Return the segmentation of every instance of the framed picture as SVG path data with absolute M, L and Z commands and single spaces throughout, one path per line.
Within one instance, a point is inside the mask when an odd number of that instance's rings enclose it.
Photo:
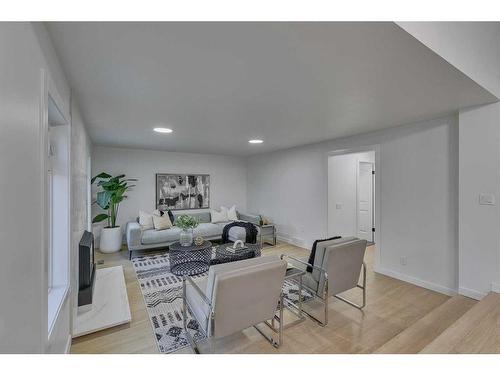
M 156 208 L 160 210 L 176 210 L 201 209 L 210 207 L 210 175 L 202 174 L 156 174 Z

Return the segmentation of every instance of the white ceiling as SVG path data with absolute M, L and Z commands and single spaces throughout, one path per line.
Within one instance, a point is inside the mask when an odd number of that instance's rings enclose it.
M 274 150 L 346 136 L 431 118 L 451 113 L 462 107 L 496 101 L 495 97 L 393 23 L 49 23 L 48 28 L 61 61 L 77 99 L 93 140 L 96 144 L 176 151 L 244 155 Z M 151 132 L 155 126 L 171 127 L 174 131 L 171 135 L 161 135 Z M 251 145 L 246 142 L 251 138 L 263 138 L 264 145 Z

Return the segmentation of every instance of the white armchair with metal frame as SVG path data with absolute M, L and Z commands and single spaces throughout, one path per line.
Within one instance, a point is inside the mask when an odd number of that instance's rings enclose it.
M 200 353 L 199 349 L 187 329 L 188 322 L 187 311 L 188 307 L 193 316 L 205 333 L 209 340 L 223 337 L 253 326 L 277 349 L 281 344 L 283 337 L 283 296 L 282 287 L 287 267 L 287 263 L 276 256 L 267 256 L 211 266 L 208 277 L 195 281 L 187 275 L 183 281 L 183 317 L 185 331 L 189 342 L 195 353 Z M 278 321 L 278 336 L 277 340 L 266 334 L 256 325 L 263 322 L 269 324 L 267 320 L 271 320 L 274 327 L 274 320 Z
M 316 317 L 306 310 L 302 311 L 313 320 L 323 326 L 328 325 L 328 297 L 332 296 L 356 308 L 361 309 L 365 307 L 366 303 L 366 266 L 363 260 L 366 248 L 366 240 L 362 240 L 354 237 L 348 237 L 335 240 L 318 242 L 317 245 L 313 264 L 309 264 L 307 260 L 299 259 L 283 254 L 281 258 L 286 259 L 296 267 L 305 270 L 309 267 L 312 272 L 307 272 L 303 277 L 303 287 L 321 300 L 324 305 L 324 319 L 322 320 Z M 357 287 L 362 290 L 362 305 L 357 304 L 339 295 L 339 294 Z M 358 285 L 360 272 L 363 272 L 362 285 Z

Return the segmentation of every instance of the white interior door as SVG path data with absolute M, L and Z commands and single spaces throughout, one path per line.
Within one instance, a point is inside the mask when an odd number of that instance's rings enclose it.
M 369 241 L 373 241 L 373 167 L 373 163 L 369 162 L 362 162 L 360 161 L 358 165 L 357 201 L 357 237 Z

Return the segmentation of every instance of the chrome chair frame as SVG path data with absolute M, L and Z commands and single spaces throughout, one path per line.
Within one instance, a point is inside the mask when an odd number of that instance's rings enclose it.
M 195 354 L 201 354 L 199 348 L 187 328 L 187 308 L 193 310 L 186 298 L 186 289 L 187 285 L 186 280 L 200 296 L 205 303 L 210 307 L 210 316 L 203 330 L 208 340 L 212 340 L 209 338 L 213 335 L 215 324 L 215 313 L 213 304 L 190 276 L 183 276 L 183 291 L 182 295 L 183 303 L 183 309 L 182 313 L 184 330 L 188 341 Z M 277 341 L 271 336 L 266 335 L 257 325 L 252 326 L 275 348 L 279 348 L 283 341 L 283 294 L 281 291 L 278 306 L 278 317 L 274 314 L 273 316 L 271 325 L 267 320 L 263 322 L 278 335 Z M 276 319 L 278 322 L 278 328 L 276 329 L 274 323 Z M 211 348 L 213 353 L 213 347 L 211 343 Z
M 325 280 L 323 290 L 321 294 L 317 291 L 313 290 L 306 285 L 303 285 L 304 288 L 320 299 L 324 306 L 324 319 L 322 320 L 303 309 L 303 313 L 321 326 L 325 327 L 328 323 L 328 282 L 329 284 L 328 274 L 326 270 L 322 268 L 286 254 L 282 254 L 281 259 L 287 258 L 292 260 L 305 266 L 309 266 L 318 271 L 324 274 Z M 356 287 L 362 289 L 362 304 L 359 305 L 339 295 L 334 295 L 334 297 L 360 310 L 362 310 L 366 305 L 366 265 L 363 261 L 362 266 L 363 280 L 362 285 L 357 284 Z M 293 302 L 288 302 L 294 305 Z

